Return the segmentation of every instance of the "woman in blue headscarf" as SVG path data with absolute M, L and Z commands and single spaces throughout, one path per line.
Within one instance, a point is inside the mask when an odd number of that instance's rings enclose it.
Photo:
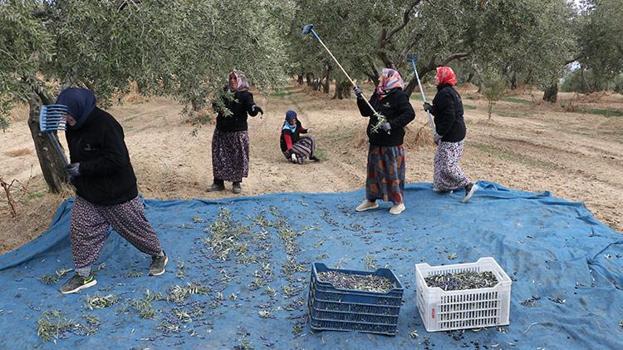
M 288 110 L 286 114 L 285 120 L 282 126 L 280 140 L 280 147 L 286 159 L 294 163 L 303 164 L 305 159 L 316 161 L 320 160 L 314 155 L 315 151 L 315 139 L 311 136 L 300 136 L 300 134 L 307 134 L 310 130 L 303 128 L 302 123 L 298 120 L 296 111 Z
M 164 273 L 168 259 L 154 230 L 145 217 L 143 204 L 138 195 L 136 179 L 130 160 L 121 125 L 108 113 L 96 106 L 96 98 L 91 90 L 79 88 L 68 88 L 61 92 L 56 103 L 66 107 L 66 137 L 70 154 L 71 164 L 66 167 L 71 181 L 76 189 L 76 197 L 72 208 L 70 232 L 72 251 L 76 274 L 61 287 L 62 294 L 70 294 L 97 284 L 90 267 L 97 260 L 111 227 L 143 253 L 149 254 L 152 258 L 149 275 L 160 275 Z

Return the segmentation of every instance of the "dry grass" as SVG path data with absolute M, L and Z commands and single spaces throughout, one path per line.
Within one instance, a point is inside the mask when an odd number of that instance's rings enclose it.
M 33 150 L 30 148 L 19 148 L 17 149 L 11 150 L 4 153 L 6 155 L 10 157 L 18 157 L 22 156 L 29 155 L 33 154 Z
M 510 187 L 531 191 L 551 190 L 555 196 L 582 201 L 602 220 L 617 230 L 623 230 L 623 185 L 617 179 L 623 178 L 623 118 L 610 111 L 623 111 L 623 96 L 611 93 L 588 95 L 559 93 L 560 104 L 539 103 L 541 93 L 530 89 L 514 92 L 512 97 L 498 103 L 493 121 L 487 121 L 486 105 L 473 88 L 463 86 L 459 89 L 466 103 L 476 108 L 465 111 L 468 133 L 462 165 L 471 178 L 495 181 Z M 364 185 L 367 154 L 366 119 L 360 116 L 354 100 L 332 100 L 330 96 L 317 92 L 308 93 L 304 87 L 291 86 L 273 95 L 255 94 L 255 100 L 266 112 L 263 118 L 249 118 L 249 131 L 251 143 L 250 174 L 244 181 L 242 195 L 255 195 L 289 190 L 300 192 L 334 192 L 355 190 Z M 136 92 L 123 97 L 125 104 L 112 106 L 109 110 L 122 124 L 141 193 L 148 198 L 202 198 L 213 199 L 234 196 L 231 192 L 209 193 L 205 191 L 212 181 L 211 142 L 214 126 L 207 124 L 196 129 L 179 115 L 183 107 L 170 99 L 153 97 L 143 101 Z M 7 251 L 33 239 L 46 229 L 58 205 L 72 194 L 71 190 L 59 195 L 48 194 L 40 171 L 36 154 L 17 150 L 32 149 L 32 140 L 25 121 L 28 115 L 27 106 L 21 105 L 13 112 L 15 122 L 0 137 L 0 153 L 1 175 L 6 180 L 17 179 L 25 183 L 34 171 L 26 192 L 16 185 L 14 195 L 17 202 L 17 218 L 11 218 L 5 197 L 0 193 L 0 252 Z M 407 153 L 406 176 L 408 182 L 432 181 L 432 164 L 435 150 L 420 99 L 413 95 L 411 101 L 416 113 L 416 121 L 410 124 L 405 137 Z M 286 109 L 294 108 L 316 139 L 321 162 L 297 165 L 286 162 L 279 148 L 278 134 Z M 314 181 L 300 174 L 304 172 L 314 174 Z M 427 89 L 427 97 L 432 98 L 431 89 Z M 363 90 L 371 91 L 371 87 L 366 85 Z
M 48 192 L 42 176 L 36 176 L 30 181 L 27 192 L 22 188 L 13 193 L 16 204 L 17 217 L 12 218 L 10 212 L 4 193 L 0 193 L 0 252 L 4 252 L 15 248 L 37 237 L 48 227 L 55 212 L 59 205 L 72 194 L 68 189 L 61 194 L 52 194 Z

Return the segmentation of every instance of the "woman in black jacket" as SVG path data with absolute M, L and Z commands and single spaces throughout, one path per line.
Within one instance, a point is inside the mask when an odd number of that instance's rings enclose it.
M 224 89 L 224 93 L 221 98 L 221 106 L 214 105 L 218 112 L 216 120 L 216 127 L 213 135 L 212 148 L 213 184 L 207 191 L 224 191 L 224 181 L 232 181 L 232 193 L 241 193 L 241 183 L 243 178 L 248 176 L 249 156 L 249 143 L 247 119 L 248 115 L 255 116 L 259 113 L 263 114 L 263 110 L 254 103 L 253 96 L 249 91 L 249 84 L 243 72 L 234 70 L 228 75 L 229 83 Z
M 111 227 L 143 253 L 149 254 L 152 258 L 149 275 L 160 275 L 164 273 L 168 259 L 161 247 L 159 240 L 154 230 L 145 217 L 143 204 L 138 195 L 136 179 L 125 143 L 123 130 L 119 123 L 109 114 L 96 106 L 96 100 L 92 91 L 79 88 L 69 88 L 61 92 L 56 103 L 66 107 L 66 137 L 70 154 L 71 164 L 66 167 L 71 183 L 76 187 L 76 197 L 72 208 L 70 232 L 72 251 L 76 274 L 61 287 L 62 294 L 75 293 L 82 289 L 90 287 L 97 283 L 91 272 L 91 267 L 98 257 L 107 237 L 108 231 Z
M 463 153 L 466 130 L 462 100 L 459 94 L 454 87 L 457 83 L 456 75 L 450 67 L 441 66 L 436 69 L 437 92 L 432 105 L 425 103 L 423 108 L 433 114 L 436 128 L 435 142 L 437 147 L 434 163 L 434 169 L 433 190 L 439 192 L 446 192 L 464 188 L 466 193 L 462 202 L 467 202 L 478 188 L 464 173 L 459 164 Z
M 409 101 L 408 95 L 403 91 L 404 83 L 398 71 L 388 68 L 384 68 L 378 86 L 369 101 L 370 104 L 378 114 L 374 114 L 364 99 L 360 89 L 356 87 L 357 102 L 361 115 L 369 118 L 367 133 L 369 140 L 369 147 L 367 167 L 366 198 L 355 210 L 359 212 L 378 208 L 377 200 L 391 201 L 393 205 L 390 210 L 390 214 L 399 214 L 406 209 L 404 202 L 405 162 L 405 152 L 402 145 L 405 132 L 403 128 L 415 118 L 415 113 Z

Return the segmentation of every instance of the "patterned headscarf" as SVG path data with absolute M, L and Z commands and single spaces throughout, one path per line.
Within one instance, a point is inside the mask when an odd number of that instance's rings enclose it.
M 404 82 L 399 72 L 393 69 L 388 68 L 384 68 L 381 75 L 376 91 L 380 98 L 383 99 L 387 94 L 391 90 L 395 88 L 404 89 Z
M 234 70 L 229 73 L 228 79 L 229 78 L 233 76 L 235 76 L 237 80 L 237 87 L 235 87 L 234 91 L 245 91 L 249 89 L 249 84 L 246 76 L 242 71 Z M 229 83 L 228 81 L 228 85 L 229 87 Z
M 438 86 L 443 85 L 451 85 L 453 86 L 457 84 L 457 79 L 455 74 L 451 67 L 445 66 L 441 66 L 436 68 L 436 76 L 437 84 Z

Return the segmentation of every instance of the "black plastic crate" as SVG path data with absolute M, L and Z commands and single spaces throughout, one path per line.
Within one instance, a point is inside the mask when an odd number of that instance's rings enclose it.
M 313 263 L 308 300 L 310 323 L 312 330 L 317 331 L 326 330 L 349 331 L 355 331 L 391 335 L 396 335 L 400 308 L 402 304 L 403 286 L 396 276 L 388 269 L 379 269 L 373 272 L 336 269 L 331 269 L 321 263 Z M 319 281 L 317 273 L 333 271 L 353 275 L 373 275 L 385 277 L 393 282 L 394 288 L 386 293 L 370 292 L 358 290 L 336 288 L 331 283 Z

